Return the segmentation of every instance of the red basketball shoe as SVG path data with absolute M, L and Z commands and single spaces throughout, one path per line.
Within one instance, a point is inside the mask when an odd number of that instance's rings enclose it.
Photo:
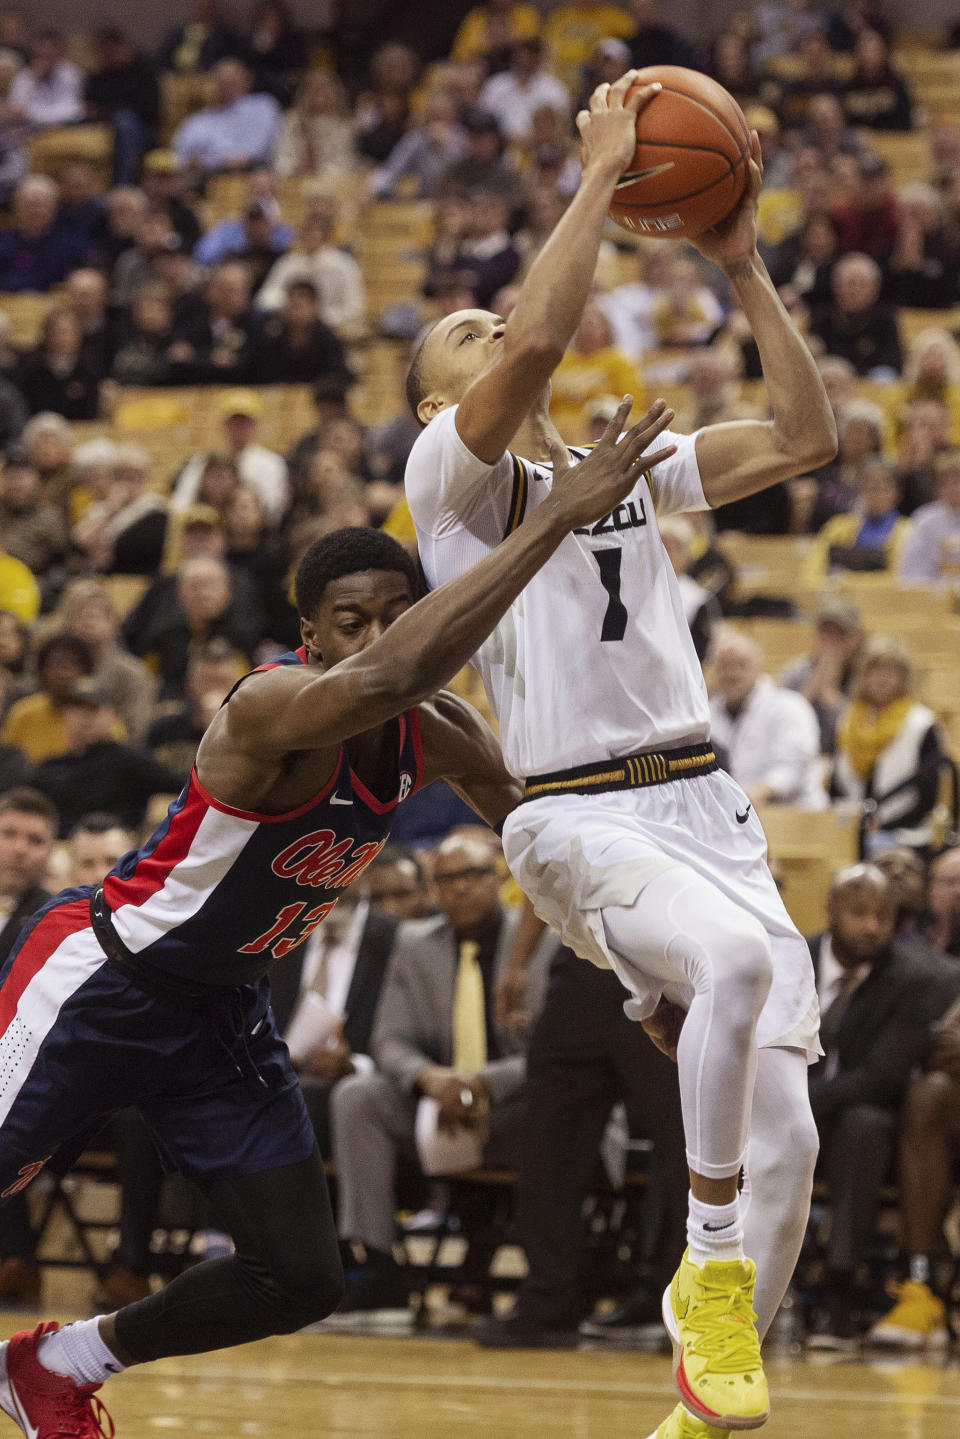
M 37 1347 L 42 1337 L 59 1329 L 56 1322 L 41 1323 L 34 1331 L 21 1331 L 0 1347 L 0 1406 L 19 1426 L 28 1439 L 113 1439 L 115 1431 L 112 1419 L 100 1401 L 94 1396 L 100 1385 L 79 1385 L 72 1379 L 49 1370 L 37 1358 Z

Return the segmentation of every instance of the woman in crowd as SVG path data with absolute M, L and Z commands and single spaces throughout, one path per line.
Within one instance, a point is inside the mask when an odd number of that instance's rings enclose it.
M 173 309 L 166 288 L 158 284 L 149 284 L 142 287 L 134 297 L 131 309 L 129 333 L 117 352 L 111 368 L 111 378 L 121 385 L 138 386 L 162 386 L 170 384 L 172 372 L 168 352 L 173 339 L 174 319 Z
M 275 535 L 270 533 L 261 501 L 256 491 L 250 486 L 238 485 L 226 502 L 223 513 L 226 548 L 225 558 L 232 570 L 246 570 L 255 586 L 265 618 L 264 631 L 267 638 L 281 645 L 295 647 L 300 643 L 297 612 L 289 597 L 288 569 L 289 565 L 285 544 Z
M 35 350 L 25 357 L 17 372 L 16 383 L 32 414 L 44 411 L 51 411 L 69 421 L 95 420 L 99 411 L 99 377 L 84 349 L 82 328 L 75 314 L 66 308 L 57 308 L 48 313 L 42 327 L 40 341 Z
M 913 127 L 913 108 L 910 93 L 903 79 L 891 65 L 887 41 L 875 30 L 863 30 L 857 38 L 854 50 L 855 64 L 854 71 L 845 86 L 844 107 L 848 123 L 854 126 L 890 131 L 910 131 Z
M 554 374 L 552 382 L 551 418 L 561 433 L 576 443 L 586 437 L 584 407 L 601 396 L 632 394 L 638 407 L 643 405 L 643 380 L 629 356 L 613 345 L 609 322 L 597 303 L 588 302 L 571 344 Z
M 836 515 L 823 526 L 802 568 L 802 581 L 812 588 L 820 588 L 830 574 L 846 571 L 898 573 L 903 546 L 910 529 L 910 521 L 898 513 L 900 489 L 895 472 L 880 456 L 874 455 L 862 462 L 856 481 L 856 498 L 851 512 Z
M 344 87 L 338 76 L 327 70 L 311 70 L 302 80 L 292 107 L 284 116 L 274 160 L 274 170 L 282 177 L 315 175 L 329 173 L 349 174 L 356 168 L 358 161 L 355 124 L 350 114 Z
M 872 854 L 897 843 L 922 850 L 931 839 L 930 817 L 936 804 L 942 742 L 932 711 L 916 699 L 916 678 L 911 657 L 901 641 L 875 636 L 865 646 L 850 706 L 839 725 L 831 791 L 834 798 L 877 803 L 867 846 Z
M 295 24 L 284 0 L 257 0 L 252 11 L 246 58 L 252 72 L 254 91 L 272 94 L 282 105 L 288 104 L 294 89 L 297 75 L 305 69 L 309 51 L 305 35 Z

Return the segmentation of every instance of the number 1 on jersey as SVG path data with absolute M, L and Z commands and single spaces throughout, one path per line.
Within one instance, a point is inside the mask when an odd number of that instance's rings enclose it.
M 628 615 L 620 595 L 621 579 L 622 553 L 621 548 L 603 548 L 592 552 L 599 568 L 601 582 L 608 596 L 608 601 L 603 620 L 600 637 L 602 642 L 623 640 L 625 634 Z

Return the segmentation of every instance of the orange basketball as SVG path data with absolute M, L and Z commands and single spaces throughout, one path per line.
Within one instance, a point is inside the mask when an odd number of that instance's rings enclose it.
M 620 226 L 635 233 L 660 238 L 685 238 L 695 236 L 721 222 L 737 204 L 745 187 L 750 146 L 749 130 L 739 105 L 721 85 L 699 72 L 676 66 L 651 66 L 640 71 L 633 89 L 659 81 L 663 88 L 637 117 L 637 145 L 631 164 L 618 183 L 609 213 Z

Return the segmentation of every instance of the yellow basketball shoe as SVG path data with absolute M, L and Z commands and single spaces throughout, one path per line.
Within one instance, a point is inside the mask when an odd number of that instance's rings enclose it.
M 869 1342 L 876 1347 L 909 1350 L 947 1347 L 951 1341 L 950 1331 L 947 1326 L 945 1306 L 926 1284 L 907 1279 L 899 1288 L 896 1302 L 886 1316 L 872 1327 L 869 1333 Z
M 693 1263 L 686 1252 L 663 1301 L 663 1319 L 673 1344 L 674 1377 L 683 1403 L 692 1415 L 711 1426 L 739 1430 L 757 1428 L 769 1418 L 770 1403 L 752 1304 L 756 1271 L 752 1261 L 710 1261 L 701 1267 Z
M 678 1404 L 669 1416 L 648 1439 L 729 1439 L 730 1431 L 709 1425 L 691 1415 L 682 1404 Z

